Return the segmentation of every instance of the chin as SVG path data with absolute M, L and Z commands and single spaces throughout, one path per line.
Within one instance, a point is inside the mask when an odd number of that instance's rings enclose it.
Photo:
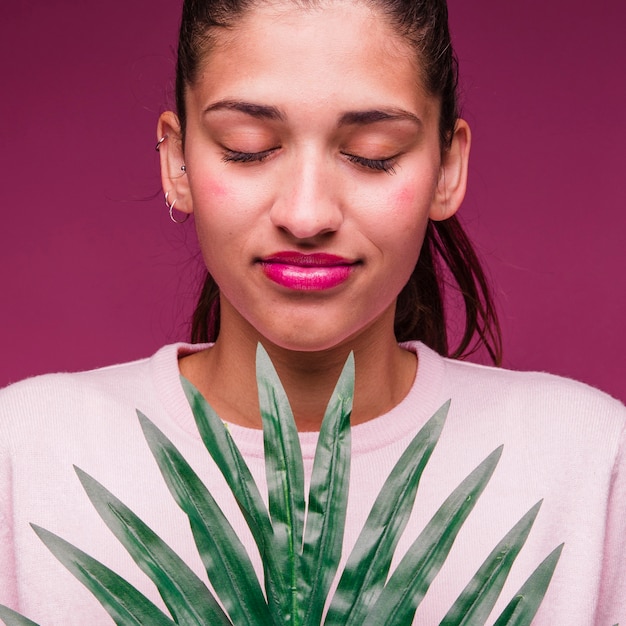
M 263 337 L 277 347 L 288 351 L 312 353 L 328 351 L 345 346 L 354 342 L 365 333 L 370 340 L 367 330 L 371 325 L 366 323 L 355 326 L 340 328 L 331 328 L 331 324 L 320 326 L 319 319 L 314 322 L 309 321 L 302 324 L 292 324 L 288 333 L 285 332 L 285 327 L 281 326 L 263 333 Z
M 331 307 L 326 302 L 323 306 L 309 307 L 269 307 L 278 313 L 274 316 L 267 316 L 267 306 L 258 307 L 247 316 L 229 303 L 223 308 L 222 315 L 227 314 L 231 336 L 246 336 L 256 342 L 266 342 L 282 350 L 307 353 L 324 352 L 348 346 L 353 349 L 357 343 L 370 344 L 389 337 L 395 342 L 393 330 L 395 303 L 379 311 L 369 310 L 367 315 L 358 315 L 359 303 L 355 302 L 352 306 Z
M 303 333 L 298 336 L 290 334 L 289 336 L 275 336 L 271 335 L 263 337 L 275 346 L 284 350 L 295 352 L 306 352 L 310 353 L 327 351 L 344 344 L 347 338 L 335 336 L 331 337 L 308 333 Z

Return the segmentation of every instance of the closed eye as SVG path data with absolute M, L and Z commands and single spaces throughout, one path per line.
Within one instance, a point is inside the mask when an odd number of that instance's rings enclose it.
M 277 147 L 257 152 L 246 152 L 236 151 L 228 149 L 224 149 L 222 161 L 226 162 L 245 163 L 249 163 L 262 162 L 274 153 L 279 148 Z
M 372 159 L 346 153 L 342 153 L 349 161 L 365 168 L 380 172 L 385 172 L 389 174 L 395 174 L 395 166 L 397 162 L 397 155 L 395 156 L 383 159 Z

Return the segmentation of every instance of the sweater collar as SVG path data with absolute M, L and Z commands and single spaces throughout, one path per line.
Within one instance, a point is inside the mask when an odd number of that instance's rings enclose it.
M 354 454 L 365 453 L 374 448 L 379 449 L 415 432 L 428 420 L 447 398 L 442 398 L 443 377 L 445 366 L 445 359 L 420 342 L 406 342 L 401 346 L 417 355 L 418 365 L 414 383 L 403 400 L 388 412 L 367 422 L 352 427 L 352 448 Z M 151 375 L 158 398 L 170 418 L 189 435 L 199 439 L 195 421 L 181 384 L 178 359 L 189 354 L 208 348 L 211 344 L 196 344 L 179 343 L 164 346 L 150 360 Z M 244 455 L 263 456 L 263 439 L 261 430 L 229 424 L 229 430 Z M 305 432 L 300 435 L 302 451 L 304 459 L 313 458 L 318 436 L 317 432 Z

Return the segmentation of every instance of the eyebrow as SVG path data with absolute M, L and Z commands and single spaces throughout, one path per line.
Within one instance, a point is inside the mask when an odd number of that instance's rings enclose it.
M 373 124 L 382 121 L 390 121 L 405 120 L 410 121 L 422 127 L 422 122 L 419 117 L 405 110 L 395 109 L 351 111 L 345 113 L 340 117 L 339 126 L 352 125 L 364 125 Z
M 227 100 L 222 100 L 208 106 L 204 111 L 205 114 L 217 110 L 231 110 L 240 112 L 251 116 L 258 119 L 278 120 L 282 121 L 286 118 L 277 107 L 250 103 L 241 101 Z
M 391 109 L 377 109 L 358 111 L 350 111 L 343 113 L 339 119 L 338 126 L 359 125 L 368 125 L 383 121 L 389 121 L 406 120 L 422 126 L 421 118 L 403 109 L 393 108 Z M 212 104 L 205 108 L 204 113 L 221 110 L 228 110 L 237 111 L 258 119 L 263 119 L 277 121 L 285 121 L 285 116 L 278 107 L 233 100 L 222 100 Z

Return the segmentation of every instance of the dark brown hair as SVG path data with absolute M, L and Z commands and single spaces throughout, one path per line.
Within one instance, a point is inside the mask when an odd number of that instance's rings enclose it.
M 494 363 L 501 364 L 501 335 L 496 312 L 487 279 L 472 245 L 457 218 L 453 216 L 446 220 L 429 222 L 418 261 L 409 281 L 398 296 L 395 321 L 395 331 L 398 341 L 420 340 L 441 354 L 461 359 L 482 347 L 486 349 Z M 457 61 L 451 46 L 446 0 L 363 0 L 381 11 L 396 30 L 413 45 L 422 72 L 421 81 L 428 92 L 439 99 L 441 107 L 439 127 L 442 152 L 449 148 L 458 116 L 457 91 Z M 229 28 L 249 8 L 261 0 L 185 0 L 180 30 L 176 82 L 176 102 L 184 140 L 186 123 L 185 90 L 195 82 L 202 59 L 210 49 L 212 33 L 216 27 Z M 192 322 L 192 342 L 215 341 L 219 332 L 219 287 L 207 272 Z M 444 285 L 448 282 L 448 277 L 452 278 L 462 297 L 465 313 L 465 325 L 457 346 L 450 348 L 445 309 Z M 324 0 L 290 0 L 304 7 L 320 4 Z

